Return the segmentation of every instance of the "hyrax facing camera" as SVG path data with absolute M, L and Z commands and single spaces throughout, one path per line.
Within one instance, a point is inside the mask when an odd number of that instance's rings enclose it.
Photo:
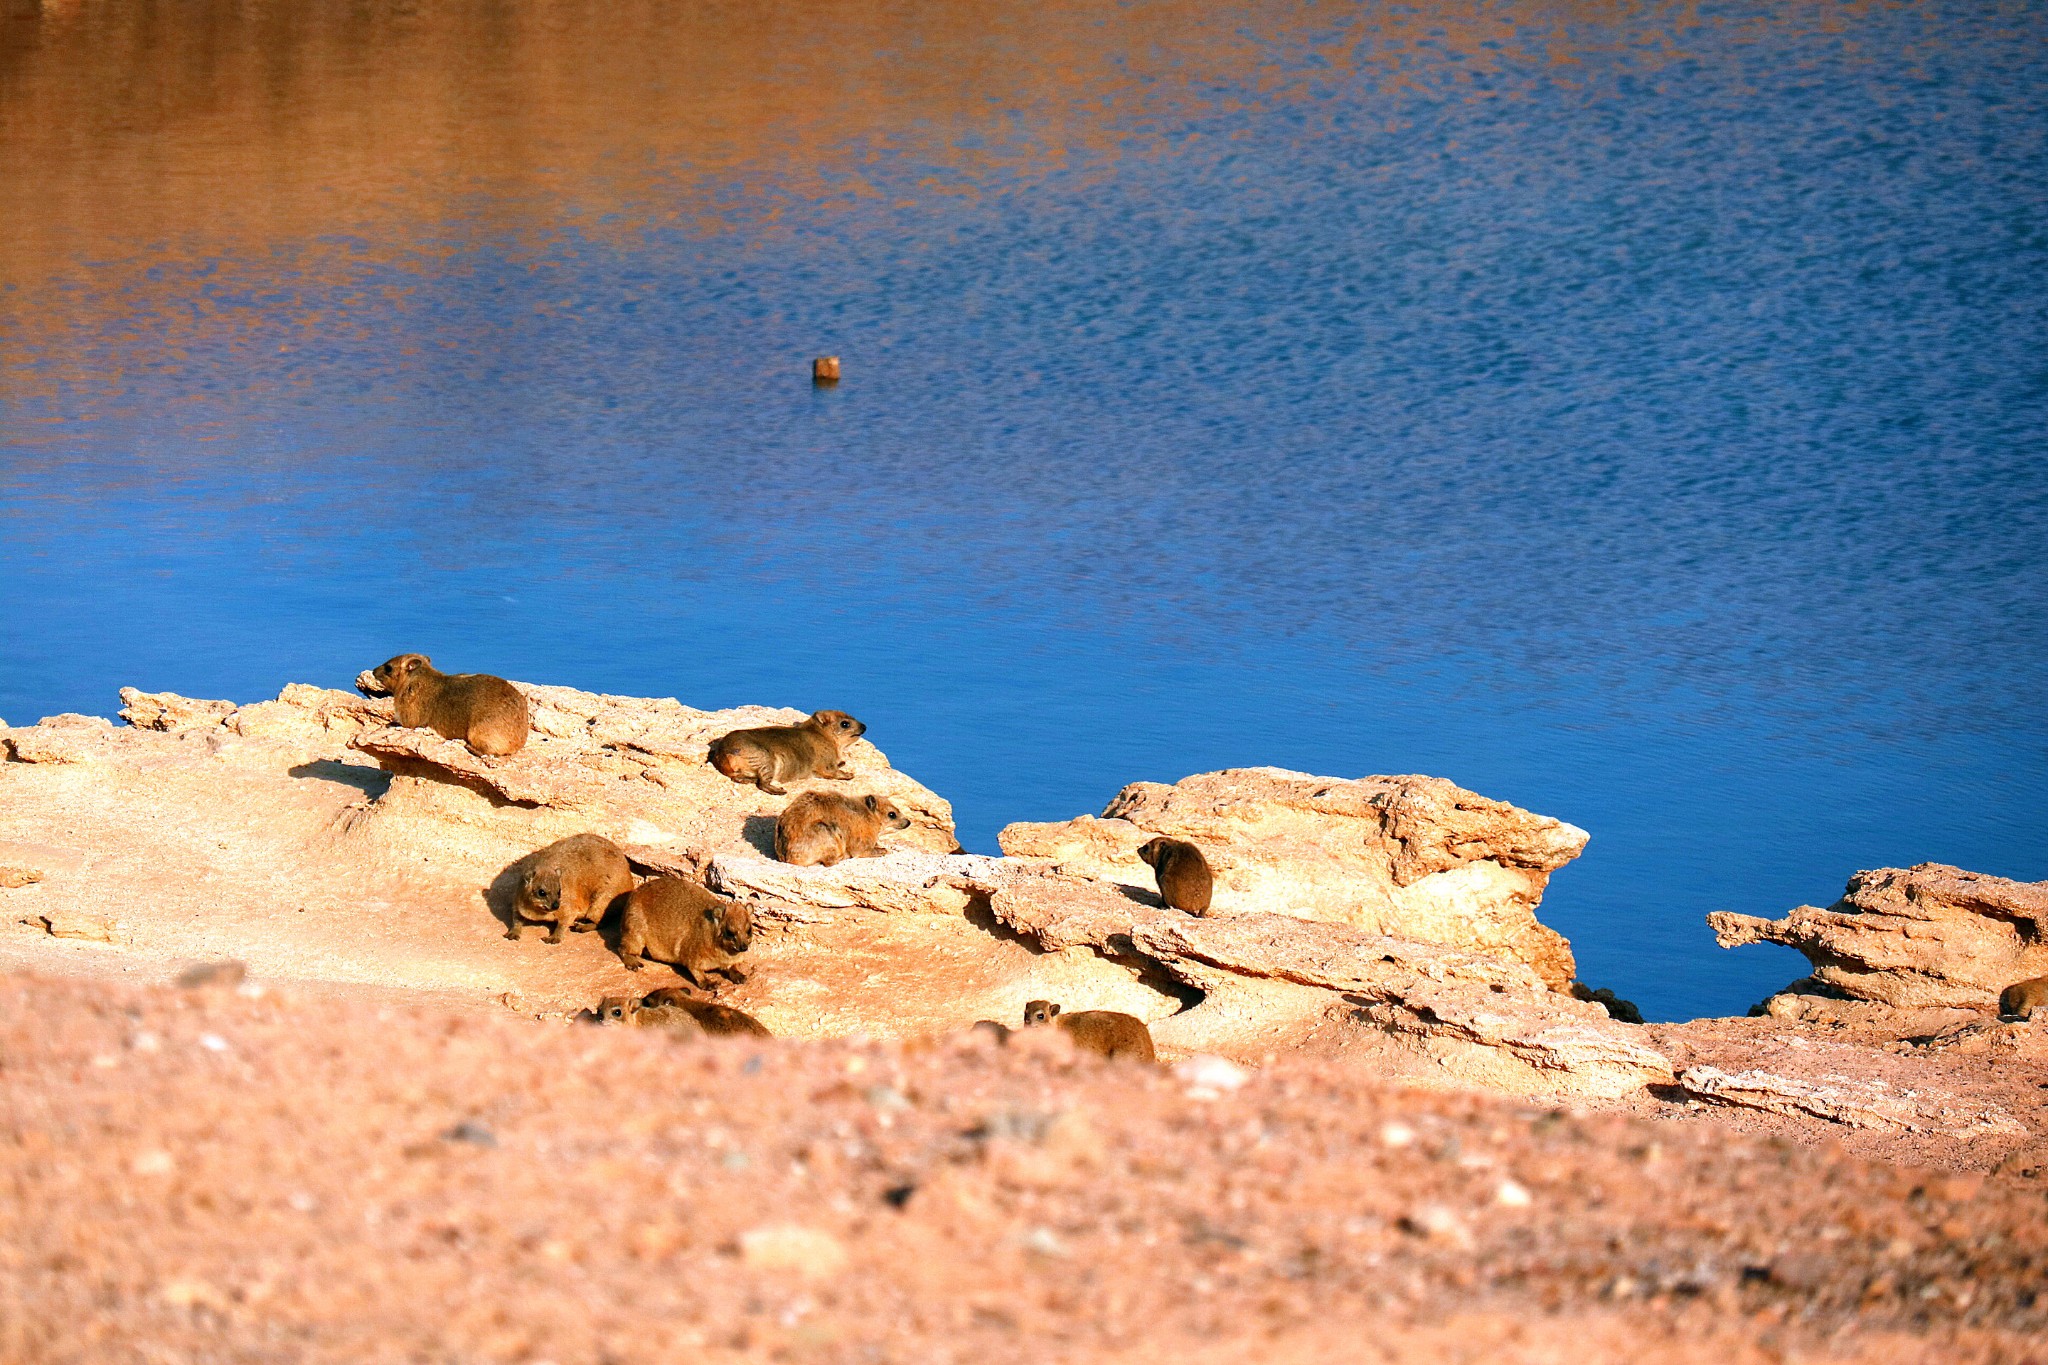
M 625 857 L 615 844 L 599 835 L 584 833 L 566 838 L 537 851 L 523 874 L 514 904 L 514 917 L 507 937 L 518 941 L 526 922 L 550 924 L 547 943 L 561 944 L 565 929 L 585 930 L 595 928 L 618 898 L 632 891 L 635 883 Z
M 721 898 L 694 881 L 678 877 L 663 877 L 641 884 L 627 899 L 618 952 L 625 967 L 638 972 L 649 958 L 671 964 L 692 983 L 711 990 L 713 973 L 738 981 L 746 975 L 736 962 L 750 947 L 753 926 L 751 912 L 745 904 Z

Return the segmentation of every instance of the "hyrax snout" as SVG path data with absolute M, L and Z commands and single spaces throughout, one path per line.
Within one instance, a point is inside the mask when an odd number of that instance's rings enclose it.
M 669 963 L 691 982 L 709 990 L 714 972 L 734 981 L 745 978 L 737 959 L 750 948 L 753 929 L 752 915 L 746 904 L 719 897 L 698 883 L 681 877 L 663 877 L 642 884 L 627 898 L 618 953 L 628 970 L 642 970 L 647 958 Z
M 1136 850 L 1138 857 L 1154 869 L 1162 900 L 1166 906 L 1196 915 L 1206 915 L 1211 907 L 1213 879 L 1207 860 L 1196 844 L 1160 836 L 1149 841 Z
M 376 684 L 392 696 L 398 725 L 413 728 L 430 728 L 445 738 L 462 740 L 478 755 L 504 756 L 517 753 L 525 745 L 530 728 L 530 714 L 526 697 L 507 680 L 488 674 L 444 674 L 433 668 L 429 656 L 410 653 L 395 656 L 371 671 Z
M 567 837 L 534 853 L 522 875 L 514 903 L 514 916 L 506 937 L 518 941 L 527 922 L 551 925 L 546 942 L 561 944 L 565 929 L 585 930 L 597 927 L 617 899 L 633 890 L 634 880 L 626 858 L 616 845 L 601 836 L 586 833 Z
M 911 821 L 894 802 L 876 795 L 857 797 L 806 790 L 793 799 L 778 818 L 773 849 L 778 860 L 798 866 L 831 866 L 846 858 L 884 856 L 878 840 L 885 829 L 907 829 Z
M 2000 995 L 1999 1011 L 2002 1016 L 2029 1021 L 2037 1010 L 2048 1005 L 2048 975 L 2019 982 L 2007 987 Z
M 1119 1012 L 1094 1010 L 1063 1014 L 1061 1005 L 1047 1000 L 1032 1000 L 1025 1005 L 1024 1024 L 1027 1028 L 1055 1025 L 1064 1031 L 1076 1046 L 1112 1059 L 1126 1057 L 1152 1061 L 1156 1059 L 1153 1042 L 1145 1023 L 1133 1016 Z
M 845 749 L 864 734 L 866 725 L 843 711 L 820 710 L 799 724 L 735 730 L 712 742 L 707 758 L 718 771 L 737 783 L 753 782 L 762 792 L 779 795 L 786 793 L 785 783 L 810 777 L 849 781 L 854 775 L 844 756 Z

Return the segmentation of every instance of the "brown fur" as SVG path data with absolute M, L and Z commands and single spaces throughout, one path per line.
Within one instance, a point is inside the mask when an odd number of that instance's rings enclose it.
M 786 794 L 784 783 L 809 777 L 849 781 L 854 775 L 844 756 L 845 749 L 865 732 L 866 725 L 844 712 L 822 709 L 800 724 L 736 730 L 718 738 L 709 747 L 708 760 L 718 771 L 737 783 L 753 782 L 763 793 Z
M 624 1026 L 662 1029 L 676 1034 L 702 1035 L 705 1031 L 694 1016 L 685 1011 L 663 1006 L 646 1007 L 643 1001 L 630 996 L 605 996 L 596 1007 L 596 1023 L 605 1026 Z
M 1192 843 L 1161 837 L 1150 840 L 1137 850 L 1138 857 L 1154 869 L 1162 900 L 1166 906 L 1199 916 L 1206 915 L 1211 906 L 1213 879 L 1210 867 L 1200 849 Z
M 506 937 L 519 941 L 526 921 L 551 925 L 547 943 L 562 943 L 564 929 L 586 930 L 596 928 L 618 898 L 632 891 L 635 883 L 625 856 L 611 841 L 589 832 L 567 837 L 536 852 L 523 875 L 514 903 L 514 916 Z
M 2016 983 L 2006 988 L 2000 995 L 1999 1011 L 2002 1016 L 2030 1019 L 2036 1011 L 2048 1005 L 2048 975 Z
M 1007 1026 L 992 1020 L 978 1020 L 971 1026 L 971 1032 L 978 1034 L 986 1034 L 993 1037 L 998 1044 L 1006 1045 L 1013 1031 Z
M 697 883 L 678 877 L 661 877 L 635 888 L 627 902 L 618 952 L 628 970 L 642 970 L 647 958 L 668 963 L 694 984 L 710 990 L 713 972 L 738 981 L 746 976 L 736 959 L 750 947 L 753 917 L 745 904 L 718 897 Z
M 700 1000 L 675 987 L 665 987 L 651 992 L 641 998 L 638 1005 L 643 1010 L 656 1008 L 677 1010 L 689 1015 L 708 1034 L 722 1036 L 741 1035 L 767 1038 L 773 1035 L 759 1021 L 743 1011 L 714 1001 Z
M 807 790 L 791 801 L 778 818 L 773 849 L 777 859 L 797 866 L 832 865 L 846 858 L 885 856 L 877 840 L 885 829 L 906 829 L 911 822 L 892 801 L 875 795 L 856 797 Z
M 1146 1025 L 1134 1016 L 1114 1011 L 1084 1011 L 1062 1015 L 1060 1004 L 1044 1000 L 1032 1000 L 1025 1006 L 1024 1023 L 1027 1028 L 1057 1024 L 1077 1046 L 1108 1058 L 1131 1057 L 1147 1061 L 1157 1060 L 1153 1043 Z
M 446 738 L 462 740 L 478 755 L 507 756 L 521 751 L 530 732 L 530 713 L 526 697 L 504 679 L 484 674 L 444 674 L 433 668 L 429 657 L 418 654 L 400 654 L 373 670 L 373 678 L 393 697 L 398 725 L 413 728 L 429 728 Z

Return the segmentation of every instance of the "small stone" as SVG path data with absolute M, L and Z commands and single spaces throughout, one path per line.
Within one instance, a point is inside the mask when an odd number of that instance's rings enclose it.
M 22 921 L 31 924 L 41 924 L 52 937 L 111 943 L 116 940 L 121 927 L 117 921 L 105 916 L 76 912 L 55 911 L 42 914 Z
M 1508 1208 L 1526 1208 L 1532 1205 L 1533 1197 L 1525 1187 L 1511 1179 L 1502 1179 L 1496 1188 L 1495 1199 L 1500 1206 Z
M 243 962 L 229 959 L 195 964 L 185 969 L 176 977 L 176 984 L 182 988 L 191 989 L 210 987 L 231 987 L 239 985 L 246 977 L 247 969 Z
M 444 1140 L 492 1148 L 498 1145 L 494 1133 L 486 1127 L 472 1121 L 464 1121 L 447 1130 L 443 1135 Z
M 1246 1069 L 1219 1056 L 1203 1054 L 1187 1058 L 1175 1065 L 1173 1071 L 1176 1077 L 1188 1083 L 1188 1097 L 1198 1099 L 1212 1099 L 1237 1090 L 1249 1079 L 1250 1073 Z
M 1023 1239 L 1025 1249 L 1035 1254 L 1051 1257 L 1063 1257 L 1067 1255 L 1067 1250 L 1061 1240 L 1051 1229 L 1041 1226 L 1032 1229 Z
M 814 383 L 823 384 L 835 384 L 841 379 L 841 362 L 838 355 L 814 358 L 812 371 Z
M 846 1265 L 849 1256 L 839 1240 L 827 1232 L 797 1224 L 782 1223 L 761 1226 L 744 1233 L 738 1239 L 741 1259 L 749 1267 L 765 1271 L 788 1272 L 815 1279 L 825 1278 L 838 1274 Z
M 130 1173 L 140 1176 L 160 1176 L 170 1174 L 175 1168 L 175 1160 L 169 1152 L 158 1149 L 151 1149 L 137 1154 L 130 1163 Z
M 1407 1124 L 1399 1121 L 1390 1121 L 1382 1125 L 1379 1135 L 1381 1143 L 1386 1147 L 1394 1149 L 1404 1148 L 1414 1143 L 1417 1135 L 1414 1129 Z
M 1403 1230 L 1426 1239 L 1461 1249 L 1467 1249 L 1473 1245 L 1473 1237 L 1458 1214 L 1443 1205 L 1432 1204 L 1423 1206 L 1402 1218 L 1400 1224 Z
M 211 1033 L 206 1033 L 198 1036 L 197 1041 L 198 1045 L 206 1050 L 217 1053 L 224 1053 L 230 1048 L 227 1041 L 219 1035 Z

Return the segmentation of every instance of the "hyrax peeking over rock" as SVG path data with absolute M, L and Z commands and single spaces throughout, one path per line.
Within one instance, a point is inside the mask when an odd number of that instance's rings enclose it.
M 1130 1057 L 1150 1061 L 1156 1060 L 1153 1042 L 1145 1024 L 1134 1016 L 1112 1011 L 1084 1011 L 1063 1015 L 1059 1003 L 1034 999 L 1025 1005 L 1024 1024 L 1026 1028 L 1058 1025 L 1077 1046 L 1108 1058 Z
M 844 749 L 866 732 L 864 724 L 841 710 L 820 710 L 800 724 L 735 730 L 712 742 L 708 752 L 709 761 L 718 771 L 737 783 L 753 782 L 762 792 L 785 795 L 785 782 L 811 777 L 850 781 L 854 774 L 844 759 Z
M 884 829 L 907 829 L 911 822 L 892 801 L 873 795 L 858 797 L 807 791 L 794 798 L 777 819 L 773 853 L 778 860 L 797 866 L 831 866 L 846 858 L 885 856 L 877 840 Z
M 565 929 L 587 930 L 597 927 L 618 897 L 633 891 L 634 880 L 625 856 L 611 840 L 589 833 L 570 836 L 535 852 L 521 878 L 514 904 L 514 916 L 506 937 L 518 941 L 527 922 L 550 924 L 547 943 L 561 944 Z
M 675 987 L 668 987 L 655 990 L 642 997 L 638 1003 L 640 1010 L 674 1010 L 690 1017 L 704 1033 L 716 1036 L 743 1036 L 772 1037 L 770 1031 L 750 1015 L 738 1009 L 717 1002 L 698 999 Z
M 1158 836 L 1137 849 L 1137 856 L 1154 869 L 1162 900 L 1167 907 L 1198 915 L 1206 915 L 1211 905 L 1213 882 L 1211 870 L 1201 850 L 1192 843 Z
M 487 674 L 444 674 L 433 668 L 427 655 L 401 653 L 376 668 L 371 675 L 377 685 L 393 697 L 398 725 L 410 728 L 430 728 L 445 738 L 463 740 L 478 755 L 506 756 L 519 752 L 526 742 L 531 725 L 527 698 L 506 680 Z
M 1999 1015 L 2029 1021 L 2037 1009 L 2048 1005 L 2048 975 L 2023 981 L 2007 987 L 2001 994 L 1999 1004 Z
M 710 974 L 717 973 L 736 981 L 745 977 L 736 960 L 750 947 L 753 924 L 750 910 L 742 903 L 721 898 L 695 882 L 679 877 L 661 877 L 642 884 L 631 893 L 625 910 L 618 953 L 628 970 L 642 970 L 646 957 L 671 964 L 692 983 L 711 990 Z

